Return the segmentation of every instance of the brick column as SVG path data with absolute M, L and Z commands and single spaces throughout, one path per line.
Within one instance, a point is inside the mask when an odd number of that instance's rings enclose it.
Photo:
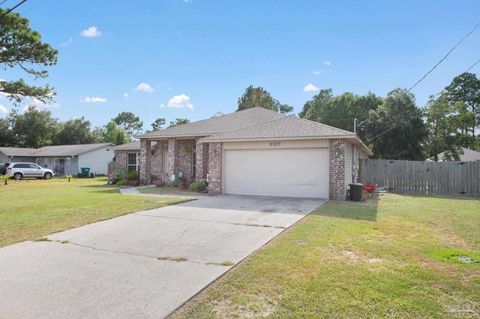
M 179 154 L 179 144 L 177 140 L 173 138 L 169 138 L 171 139 L 168 139 L 168 146 L 166 162 L 167 160 L 167 166 L 166 171 L 167 179 L 166 183 L 169 184 L 172 179 L 177 177 L 176 175 L 178 170 Z
M 151 141 L 146 139 L 140 139 L 140 184 L 145 185 L 150 183 L 151 167 Z
M 345 174 L 345 158 L 346 144 L 344 139 L 331 139 L 329 146 L 329 198 L 332 200 L 344 200 L 346 195 Z
M 209 194 L 214 195 L 222 194 L 222 169 L 223 147 L 223 143 L 209 143 L 208 150 L 208 176 L 209 190 Z
M 208 161 L 207 163 L 208 155 L 208 143 L 199 143 L 197 138 L 196 145 L 196 175 L 195 177 L 196 181 L 201 181 L 206 179 L 206 177 L 208 166 Z

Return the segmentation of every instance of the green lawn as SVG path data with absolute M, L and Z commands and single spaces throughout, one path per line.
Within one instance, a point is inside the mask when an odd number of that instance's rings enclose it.
M 26 180 L 18 181 L 10 180 L 7 186 L 3 185 L 3 180 L 0 186 L 0 247 L 26 240 L 36 239 L 48 234 L 137 211 L 159 207 L 180 202 L 186 200 L 171 198 L 160 198 L 120 195 L 116 186 L 105 186 L 106 178 L 84 179 L 72 179 L 70 183 L 61 178 L 49 180 Z
M 173 317 L 180 318 L 386 318 L 480 318 L 480 264 L 465 264 L 459 261 L 458 256 L 463 255 L 480 260 L 480 201 L 471 199 L 452 199 L 402 196 L 389 194 L 365 203 L 330 202 L 304 219 L 236 267 L 185 305 Z

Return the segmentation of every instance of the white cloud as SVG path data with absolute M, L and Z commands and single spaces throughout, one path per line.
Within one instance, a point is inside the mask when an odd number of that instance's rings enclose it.
M 192 3 L 192 0 L 183 0 L 184 3 Z
M 321 74 L 321 70 L 316 70 L 312 71 L 312 74 L 317 75 Z
M 106 98 L 100 97 L 86 97 L 80 102 L 89 103 L 106 103 L 108 100 Z
M 41 111 L 53 108 L 57 108 L 61 105 L 58 103 L 45 103 L 38 99 L 34 97 L 32 98 L 31 98 L 29 103 L 27 102 L 23 108 L 22 111 L 25 112 L 31 106 L 38 110 L 42 110 Z
M 67 41 L 60 43 L 59 45 L 63 47 L 69 46 L 73 41 L 73 38 L 70 37 Z
M 190 98 L 188 95 L 184 94 L 180 94 L 173 97 L 168 101 L 167 106 L 167 107 L 172 108 L 184 108 L 193 109 L 193 105 L 190 100 Z
M 304 86 L 303 91 L 306 92 L 315 92 L 319 91 L 319 88 L 316 86 L 310 83 L 308 83 L 308 84 Z
M 123 92 L 123 95 L 125 98 L 129 98 L 130 97 L 129 93 L 125 92 L 124 94 Z
M 324 61 L 324 65 L 327 66 L 331 66 L 331 62 L 329 61 Z
M 153 87 L 150 85 L 144 82 L 143 82 L 139 84 L 138 84 L 135 90 L 141 92 L 150 93 L 154 91 Z
M 8 113 L 8 112 L 7 108 L 3 105 L 0 104 L 0 113 L 6 113 L 4 114 Z
M 102 35 L 102 32 L 97 29 L 97 27 L 93 26 L 90 27 L 86 29 L 81 32 L 81 35 L 85 37 L 98 37 Z

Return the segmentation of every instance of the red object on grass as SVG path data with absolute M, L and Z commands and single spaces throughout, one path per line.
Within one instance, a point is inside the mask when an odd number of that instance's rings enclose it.
M 369 183 L 371 184 L 363 184 L 363 189 L 370 193 L 372 193 L 376 192 L 377 186 L 377 184 Z

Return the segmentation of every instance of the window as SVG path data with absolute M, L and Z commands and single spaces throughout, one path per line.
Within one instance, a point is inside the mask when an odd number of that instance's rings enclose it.
M 127 170 L 130 171 L 139 171 L 139 153 L 128 153 L 127 156 Z

